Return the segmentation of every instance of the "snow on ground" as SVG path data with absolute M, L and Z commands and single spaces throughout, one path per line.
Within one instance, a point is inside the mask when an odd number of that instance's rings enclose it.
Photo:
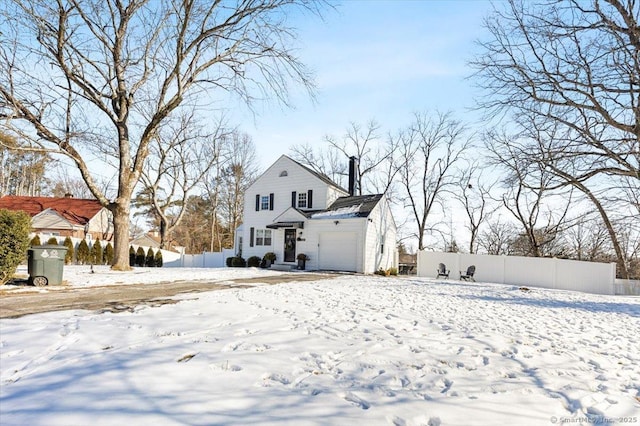
M 111 270 L 109 266 L 67 265 L 63 267 L 63 286 L 51 286 L 36 288 L 32 286 L 24 287 L 17 290 L 28 291 L 54 291 L 72 286 L 80 288 L 86 287 L 112 285 L 142 284 L 191 280 L 222 281 L 235 279 L 250 278 L 261 276 L 275 276 L 280 275 L 284 272 L 253 268 L 160 268 L 136 267 L 131 271 L 119 271 Z M 16 272 L 16 276 L 28 277 L 27 265 L 20 265 Z
M 181 303 L 151 308 L 141 306 L 132 312 L 106 313 L 67 311 L 0 320 L 0 424 L 5 425 L 248 425 L 345 425 L 359 422 L 364 425 L 546 425 L 566 423 L 640 424 L 640 298 L 596 295 L 540 289 L 523 290 L 512 286 L 412 278 L 346 275 L 335 279 L 226 290 L 180 296 Z M 169 282 L 176 270 L 164 269 L 146 274 L 120 274 L 118 280 L 124 284 L 148 275 Z M 249 268 L 199 271 L 210 276 L 260 275 L 272 272 Z M 196 279 L 195 270 L 179 271 L 182 278 Z M 83 279 L 82 285 L 92 285 L 95 275 Z

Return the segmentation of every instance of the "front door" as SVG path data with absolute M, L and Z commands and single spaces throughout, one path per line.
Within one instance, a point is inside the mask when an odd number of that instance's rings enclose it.
M 285 229 L 284 242 L 284 262 L 295 262 L 296 256 L 296 229 Z

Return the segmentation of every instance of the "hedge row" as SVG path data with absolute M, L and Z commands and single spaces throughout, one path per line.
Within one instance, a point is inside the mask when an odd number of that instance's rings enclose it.
M 162 251 L 158 250 L 154 253 L 153 249 L 149 248 L 146 254 L 144 250 L 141 246 L 137 250 L 132 246 L 130 246 L 129 253 L 129 265 L 133 267 L 134 266 L 145 267 L 163 267 L 163 262 Z

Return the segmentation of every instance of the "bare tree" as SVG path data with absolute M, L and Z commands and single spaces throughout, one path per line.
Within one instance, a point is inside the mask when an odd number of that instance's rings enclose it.
M 58 161 L 58 167 L 55 168 L 55 172 L 51 178 L 50 185 L 50 191 L 52 196 L 57 197 L 63 197 L 67 195 L 70 195 L 76 198 L 94 198 L 83 179 L 70 174 L 69 166 Z M 110 184 L 108 181 L 103 181 L 102 183 L 98 183 L 105 193 L 109 190 Z M 96 182 L 100 182 L 99 177 Z
M 0 2 L 0 116 L 4 132 L 29 143 L 31 147 L 65 155 L 73 161 L 92 193 L 114 215 L 114 269 L 129 269 L 128 253 L 130 202 L 154 141 L 163 123 L 187 105 L 189 109 L 210 104 L 218 88 L 225 97 L 232 93 L 246 102 L 273 95 L 287 105 L 290 84 L 295 81 L 312 90 L 310 74 L 292 53 L 296 33 L 287 23 L 287 15 L 298 7 L 318 13 L 321 4 L 305 0 L 251 0 L 230 3 L 201 0 L 164 0 L 157 2 L 142 0 L 73 0 L 62 2 L 39 0 L 12 0 Z M 94 151 L 116 158 L 117 190 L 112 200 L 97 185 L 90 162 Z
M 168 243 L 167 238 L 183 218 L 191 193 L 202 181 L 211 168 L 219 164 L 220 145 L 226 131 L 220 121 L 211 132 L 193 125 L 196 120 L 192 111 L 177 117 L 176 121 L 168 120 L 158 130 L 149 147 L 150 151 L 149 158 L 143 169 L 141 177 L 144 188 L 148 191 L 150 206 L 159 223 L 160 247 L 165 249 Z
M 210 235 L 210 250 L 214 251 L 214 247 L 220 248 L 233 246 L 233 238 L 236 228 L 242 223 L 244 199 L 246 189 L 254 180 L 257 175 L 257 162 L 255 146 L 250 136 L 235 129 L 220 141 L 219 148 L 218 163 L 210 169 L 208 174 L 203 183 L 207 195 L 212 205 Z
M 577 260 L 596 261 L 604 261 L 611 249 L 607 231 L 598 220 L 594 220 L 593 215 L 585 215 L 578 218 L 575 224 L 566 230 L 564 234 L 564 238 L 571 251 L 569 255 Z
M 515 224 L 501 221 L 499 216 L 497 220 L 488 221 L 487 226 L 478 236 L 478 244 L 485 250 L 487 254 L 494 255 L 507 255 L 512 254 L 512 243 L 517 233 Z
M 424 250 L 425 232 L 428 228 L 427 223 L 436 205 L 441 205 L 443 196 L 448 190 L 453 188 L 459 180 L 456 176 L 456 171 L 454 167 L 462 158 L 463 153 L 469 148 L 471 141 L 466 128 L 461 122 L 453 119 L 450 113 L 437 113 L 433 116 L 416 113 L 412 123 L 393 137 L 398 150 L 398 178 L 403 191 L 402 199 L 404 206 L 410 210 L 412 219 L 415 225 L 415 231 L 412 235 L 418 240 L 418 250 Z
M 355 122 L 351 122 L 347 128 L 345 133 L 340 139 L 329 135 L 325 138 L 328 144 L 336 151 L 342 154 L 345 166 L 349 158 L 354 157 L 358 160 L 355 175 L 357 193 L 353 195 L 362 195 L 364 189 L 368 193 L 370 184 L 366 180 L 369 176 L 373 176 L 378 169 L 389 157 L 390 153 L 381 142 L 380 133 L 380 126 L 375 120 L 371 120 L 364 126 Z M 348 175 L 348 169 L 345 167 L 346 173 Z
M 568 212 L 572 202 L 571 191 L 565 191 L 561 193 L 552 190 L 554 174 L 549 172 L 545 164 L 538 161 L 527 155 L 529 146 L 520 144 L 517 137 L 513 137 L 507 134 L 500 135 L 494 132 L 489 132 L 485 137 L 485 144 L 490 153 L 491 162 L 503 169 L 505 173 L 502 183 L 505 190 L 501 198 L 502 206 L 512 214 L 522 228 L 521 238 L 515 250 L 521 255 L 538 257 L 550 254 L 549 250 L 560 233 L 567 225 Z
M 338 152 L 331 147 L 325 148 L 312 145 L 308 144 L 295 145 L 290 148 L 291 158 L 300 163 L 308 167 L 316 172 L 326 176 L 339 185 L 346 188 L 347 184 L 348 170 L 348 163 L 343 154 Z
M 477 253 L 479 244 L 478 239 L 480 227 L 489 217 L 492 212 L 489 205 L 491 200 L 490 193 L 492 185 L 485 183 L 482 177 L 482 171 L 477 162 L 472 162 L 462 172 L 453 196 L 461 203 L 468 219 L 466 226 L 470 234 L 469 249 L 469 253 Z
M 559 157 L 573 156 L 572 180 L 583 181 L 599 174 L 627 176 L 640 179 L 640 12 L 635 1 L 607 0 L 530 1 L 509 0 L 504 11 L 496 10 L 485 22 L 491 36 L 490 41 L 480 42 L 481 52 L 471 63 L 477 70 L 478 83 L 489 95 L 480 99 L 479 106 L 494 114 L 510 112 L 517 119 L 524 114 L 526 126 L 532 119 L 540 123 L 554 123 L 565 128 L 565 138 L 556 139 L 555 149 L 547 153 Z
M 511 114 L 527 143 L 521 143 L 520 155 L 555 176 L 547 189 L 571 186 L 583 194 L 599 213 L 608 232 L 618 260 L 618 274 L 623 277 L 629 276 L 625 253 L 602 195 L 609 193 L 611 179 L 640 181 L 640 27 L 638 23 L 640 12 L 635 1 L 606 0 L 598 1 L 569 0 L 564 2 L 510 0 L 504 11 L 496 10 L 486 23 L 492 39 L 481 43 L 482 53 L 471 63 L 477 70 L 478 84 L 490 93 L 479 101 L 479 106 L 494 115 Z M 631 195 L 626 202 L 633 204 L 635 199 Z
M 16 139 L 9 135 L 0 132 L 0 196 L 6 195 L 27 196 L 39 196 L 43 192 L 46 183 L 45 172 L 48 165 L 53 162 L 50 156 L 37 150 L 29 151 L 23 151 L 21 145 Z
M 344 135 L 338 138 L 332 135 L 325 136 L 326 148 L 312 146 L 309 144 L 295 145 L 291 147 L 292 158 L 317 172 L 329 177 L 332 181 L 345 188 L 347 187 L 349 172 L 348 166 L 350 157 L 354 157 L 358 160 L 355 172 L 356 195 L 360 195 L 364 192 L 369 193 L 386 193 L 392 183 L 397 170 L 393 161 L 394 147 L 390 138 L 383 140 L 380 134 L 380 126 L 374 119 L 363 125 L 351 121 L 346 129 Z

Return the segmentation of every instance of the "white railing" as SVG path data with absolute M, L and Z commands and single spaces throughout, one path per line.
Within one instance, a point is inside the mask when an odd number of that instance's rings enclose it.
M 615 263 L 601 263 L 549 258 L 542 258 L 511 256 L 500 256 L 422 251 L 417 255 L 417 276 L 436 278 L 439 263 L 444 263 L 450 271 L 449 279 L 459 279 L 461 271 L 465 271 L 469 265 L 476 265 L 475 280 L 480 281 L 516 285 L 578 291 L 599 294 L 626 294 L 616 292 L 617 288 L 615 284 Z

